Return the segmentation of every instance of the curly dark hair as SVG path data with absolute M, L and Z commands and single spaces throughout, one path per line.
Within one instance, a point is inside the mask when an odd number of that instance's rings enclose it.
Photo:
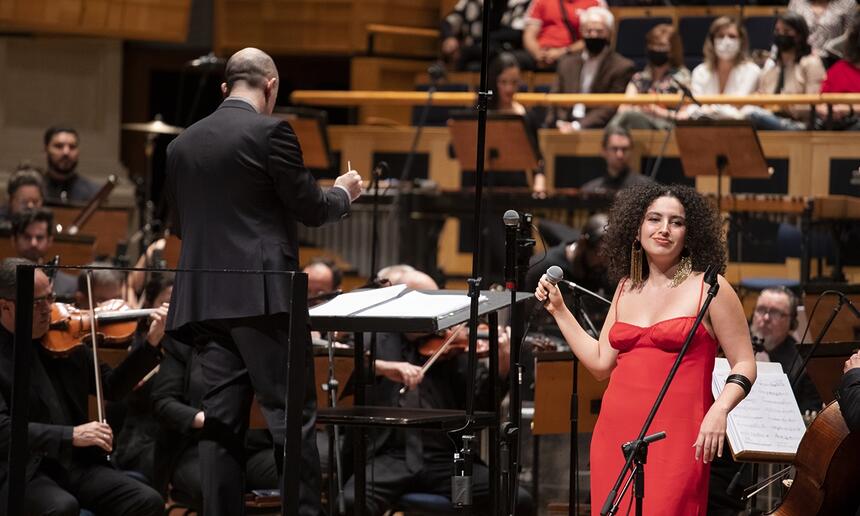
M 685 249 L 691 254 L 693 271 L 703 272 L 711 265 L 717 266 L 720 273 L 724 272 L 727 259 L 726 245 L 718 212 L 711 202 L 691 187 L 680 185 L 663 185 L 654 183 L 634 186 L 621 191 L 617 195 L 610 211 L 607 233 L 603 240 L 602 252 L 608 263 L 608 271 L 611 281 L 616 282 L 629 275 L 631 256 L 631 248 L 640 228 L 647 209 L 657 198 L 667 196 L 677 198 L 685 208 L 686 224 Z M 643 260 L 643 279 L 648 277 L 647 261 Z

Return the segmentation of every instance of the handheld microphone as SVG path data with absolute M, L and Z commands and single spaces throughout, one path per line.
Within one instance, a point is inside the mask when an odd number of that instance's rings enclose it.
M 553 265 L 548 268 L 545 275 L 548 281 L 553 285 L 557 285 L 563 278 L 563 270 L 559 266 Z M 529 318 L 529 322 L 536 316 L 548 301 L 548 297 L 543 303 L 539 303 L 534 306 Z
M 505 287 L 509 290 L 516 290 L 517 237 L 520 223 L 520 215 L 514 210 L 507 210 L 503 216 L 503 220 L 505 227 L 505 250 L 506 254 L 505 265 Z
M 670 75 L 670 79 L 682 92 L 684 96 L 689 97 L 697 106 L 701 107 L 702 105 L 695 97 L 689 88 L 681 82 L 676 79 L 675 77 Z

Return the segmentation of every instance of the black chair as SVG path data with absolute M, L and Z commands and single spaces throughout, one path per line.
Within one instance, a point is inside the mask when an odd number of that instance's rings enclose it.
M 711 24 L 717 16 L 684 16 L 679 19 L 678 27 L 684 50 L 685 58 L 684 56 L 685 64 L 690 70 L 703 61 L 703 47 Z
M 753 50 L 757 49 L 770 50 L 773 43 L 773 34 L 776 20 L 776 16 L 753 16 L 745 19 L 744 22 L 748 35 L 749 43 L 749 49 Z
M 672 20 L 668 17 L 633 17 L 629 18 L 624 18 L 619 21 L 616 43 L 616 51 L 622 55 L 634 61 L 636 65 L 637 69 L 642 69 L 646 63 L 646 53 L 645 36 L 653 27 L 659 24 L 671 24 Z

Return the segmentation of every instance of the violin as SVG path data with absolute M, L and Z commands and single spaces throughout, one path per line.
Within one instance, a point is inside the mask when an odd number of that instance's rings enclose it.
M 42 338 L 42 344 L 45 349 L 56 354 L 65 355 L 90 338 L 93 328 L 90 310 L 82 310 L 69 304 L 53 303 L 51 310 L 51 320 L 48 332 Z M 108 347 L 124 347 L 132 338 L 138 326 L 138 319 L 149 317 L 156 309 L 131 309 L 121 300 L 110 300 L 102 303 L 94 309 L 96 324 L 96 337 L 99 343 Z
M 841 515 L 855 514 L 860 503 L 857 494 L 860 490 L 860 434 L 850 432 L 841 414 L 838 402 L 834 401 L 821 411 L 809 427 L 801 441 L 794 459 L 795 476 L 780 506 L 772 514 L 779 516 Z
M 448 346 L 448 349 L 441 354 L 440 359 L 451 358 L 455 356 L 468 351 L 469 340 L 467 332 L 461 332 L 455 337 Z M 432 356 L 438 351 L 445 341 L 444 337 L 437 335 L 423 338 L 418 350 L 420 355 L 427 357 Z M 549 338 L 544 335 L 529 335 L 525 337 L 524 343 L 530 346 L 535 350 L 540 351 L 555 350 L 556 346 Z M 489 332 L 485 330 L 478 331 L 477 355 L 480 359 L 488 356 L 489 350 Z

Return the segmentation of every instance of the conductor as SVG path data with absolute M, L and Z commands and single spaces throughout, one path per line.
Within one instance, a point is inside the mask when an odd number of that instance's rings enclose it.
M 294 271 L 298 269 L 297 221 L 312 227 L 339 220 L 349 212 L 351 202 L 362 194 L 360 174 L 351 170 L 337 178 L 334 188 L 323 192 L 304 165 L 298 139 L 288 123 L 273 117 L 280 77 L 271 56 L 255 48 L 244 48 L 228 59 L 222 91 L 225 99 L 215 112 L 188 128 L 168 146 L 166 191 L 172 206 L 172 228 L 182 240 L 180 269 L 228 269 Z M 255 394 L 274 438 L 276 463 L 282 472 L 285 411 L 289 284 L 286 275 L 218 274 L 186 271 L 177 275 L 170 306 L 168 331 L 181 342 L 198 347 L 202 371 L 204 420 L 200 448 L 204 513 L 208 515 L 238 515 L 244 512 L 243 487 L 244 439 L 252 400 Z M 301 467 L 300 515 L 320 514 L 320 471 L 314 431 L 316 411 L 310 334 L 305 342 L 291 344 L 308 346 L 306 369 L 307 379 L 302 420 L 302 458 Z

